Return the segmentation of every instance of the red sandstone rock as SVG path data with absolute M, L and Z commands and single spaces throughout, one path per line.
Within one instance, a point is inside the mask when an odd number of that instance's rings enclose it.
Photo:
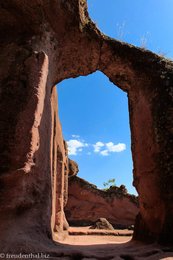
M 99 218 L 106 218 L 114 227 L 119 228 L 126 228 L 134 224 L 136 216 L 139 211 L 137 200 L 135 196 L 124 193 L 118 188 L 110 189 L 107 191 L 100 190 L 96 188 L 96 186 L 91 184 L 80 178 L 75 176 L 69 179 L 69 196 L 67 205 L 65 209 L 66 216 L 69 223 L 74 226 L 82 226 L 91 225 L 95 223 Z
M 68 229 L 68 225 L 64 212 L 64 208 L 67 202 L 68 192 L 68 169 L 69 161 L 67 151 L 67 147 L 65 142 L 63 139 L 61 125 L 58 117 L 57 110 L 58 112 L 57 99 L 56 88 L 54 87 L 52 91 L 52 103 L 51 101 L 52 107 L 52 150 L 52 192 L 52 230 L 56 231 L 60 233 L 65 229 L 66 230 Z
M 107 221 L 108 220 L 104 218 L 100 218 L 89 228 L 92 229 L 101 229 L 110 230 L 114 230 L 113 226 Z
M 78 164 L 76 162 L 70 159 L 69 160 L 69 174 L 68 172 L 69 177 L 77 175 L 78 171 L 79 173 Z
M 97 29 L 88 16 L 86 2 L 85 0 L 43 0 L 20 1 L 16 0 L 0 1 L 0 136 L 0 251 L 27 252 L 57 250 L 52 240 L 56 226 L 61 232 L 63 225 L 63 208 L 66 203 L 67 197 L 64 193 L 68 186 L 67 179 L 68 166 L 67 157 L 60 126 L 57 116 L 57 108 L 55 102 L 55 84 L 67 78 L 90 74 L 98 70 L 102 71 L 110 80 L 128 94 L 134 170 L 134 184 L 139 194 L 140 213 L 137 219 L 134 238 L 140 240 L 167 243 L 173 243 L 173 183 L 172 114 L 173 95 L 172 91 L 173 79 L 173 65 L 171 61 L 145 50 L 106 37 Z

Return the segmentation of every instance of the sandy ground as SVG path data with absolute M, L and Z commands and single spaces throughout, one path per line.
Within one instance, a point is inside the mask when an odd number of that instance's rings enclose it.
M 70 227 L 68 231 L 71 236 L 79 236 L 77 235 L 83 236 L 81 235 L 85 236 L 87 235 L 94 236 L 92 235 L 101 236 L 110 236 L 110 237 L 106 239 L 108 240 L 113 236 L 125 236 L 132 237 L 133 233 L 133 231 L 125 229 L 123 230 L 117 230 L 119 229 L 113 230 L 95 229 L 90 229 L 90 227 Z M 125 241 L 127 240 L 126 238 Z
M 152 244 L 148 245 L 131 240 L 132 236 L 125 236 L 121 234 L 120 236 L 114 235 L 81 235 L 71 235 L 66 237 L 63 241 L 57 243 L 61 244 L 63 248 L 62 255 L 60 258 L 58 257 L 52 259 L 79 260 L 95 260 L 99 259 L 104 260 L 146 260 L 144 259 L 151 260 L 173 260 L 173 248 L 169 247 L 162 247 L 156 244 Z M 126 234 L 127 230 L 122 231 Z M 119 230 L 115 230 L 115 232 L 120 232 Z M 74 227 L 70 230 L 74 231 Z M 86 227 L 83 231 L 87 231 Z M 79 229 L 76 230 L 79 231 Z
M 118 236 L 111 236 L 105 235 L 107 236 L 99 235 L 85 235 L 87 236 L 81 235 L 83 236 L 77 235 L 70 235 L 70 236 L 66 238 L 63 242 L 63 243 L 71 245 L 89 245 L 110 244 L 114 243 L 119 244 L 125 243 L 131 240 L 132 237 Z

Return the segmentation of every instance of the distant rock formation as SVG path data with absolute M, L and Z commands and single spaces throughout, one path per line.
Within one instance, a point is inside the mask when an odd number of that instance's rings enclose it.
M 110 230 L 114 230 L 113 226 L 112 226 L 106 218 L 100 218 L 89 228 L 92 229 L 103 229 Z
M 114 227 L 119 228 L 128 228 L 129 226 L 134 224 L 136 216 L 139 211 L 138 204 L 138 200 L 136 196 L 128 194 L 125 189 L 117 187 L 111 187 L 106 191 L 98 189 L 96 186 L 76 176 L 69 178 L 69 195 L 67 205 L 65 208 L 65 213 L 69 224 L 79 226 L 92 225 L 100 218 L 106 218 Z
M 69 177 L 77 175 L 77 174 L 79 171 L 78 164 L 74 161 L 70 159 L 69 160 L 69 171 L 68 175 L 69 173 Z

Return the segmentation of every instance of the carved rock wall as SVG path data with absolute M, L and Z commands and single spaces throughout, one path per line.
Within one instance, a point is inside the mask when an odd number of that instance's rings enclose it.
M 127 228 L 135 223 L 135 219 L 139 211 L 138 205 L 136 197 L 128 194 L 123 194 L 123 192 L 118 189 L 113 188 L 106 191 L 100 190 L 90 183 L 76 176 L 69 178 L 69 195 L 68 202 L 65 209 L 66 216 L 69 224 L 76 226 L 85 226 L 94 224 L 99 218 L 105 218 L 116 228 Z
M 89 74 L 97 70 L 102 71 L 115 84 L 128 94 L 134 168 L 134 184 L 139 194 L 140 213 L 137 220 L 134 238 L 139 240 L 172 243 L 173 239 L 173 188 L 173 165 L 172 161 L 173 155 L 172 111 L 173 101 L 173 63 L 148 51 L 109 38 L 100 33 L 96 27 L 88 17 L 86 0 L 51 0 L 34 0 L 28 1 L 8 0 L 0 2 L 0 110 L 0 168 L 0 249 L 7 250 L 14 247 L 16 251 L 24 247 L 25 251 L 51 244 L 51 229 L 62 229 L 62 211 L 64 206 L 62 191 L 67 188 L 67 167 L 62 137 L 60 133 L 55 134 L 53 129 L 60 131 L 53 107 L 52 90 L 57 83 L 64 79 Z M 58 197 L 58 205 L 55 205 L 55 193 Z
M 15 43 L 9 43 L 3 46 L 5 50 L 1 53 L 1 61 L 5 64 L 2 68 L 1 72 L 5 70 L 1 75 L 1 100 L 0 104 L 1 108 L 1 136 L 0 141 L 2 149 L 0 182 L 1 184 L 0 196 L 1 200 L 0 207 L 0 227 L 1 231 L 0 240 L 0 249 L 4 251 L 14 247 L 16 251 L 21 247 L 27 248 L 33 247 L 34 241 L 36 247 L 40 239 L 45 240 L 45 233 L 48 238 L 51 238 L 50 220 L 51 214 L 51 178 L 50 157 L 45 155 L 50 153 L 50 145 L 51 127 L 46 127 L 47 123 L 51 125 L 51 109 L 49 97 L 46 93 L 47 91 L 48 57 L 44 52 L 40 51 L 39 53 L 29 52 L 25 47 Z M 15 237 L 11 235 L 15 233 Z
M 68 192 L 68 182 L 69 162 L 67 148 L 65 141 L 63 139 L 61 126 L 58 115 L 57 97 L 56 90 L 55 86 L 52 90 L 51 100 L 52 110 L 52 131 L 51 138 L 52 136 L 51 147 L 51 162 L 52 170 L 51 168 L 52 198 L 52 221 L 51 219 L 52 230 L 55 232 L 61 233 L 63 230 L 68 228 L 64 212 L 64 208 L 67 202 Z

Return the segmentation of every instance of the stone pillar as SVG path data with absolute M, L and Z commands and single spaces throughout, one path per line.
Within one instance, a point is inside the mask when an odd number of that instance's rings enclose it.
M 172 165 L 173 151 L 171 147 L 173 143 L 172 130 L 172 125 L 173 87 L 173 65 L 168 68 L 166 63 L 159 71 L 153 71 L 153 75 L 148 74 L 149 81 L 147 83 L 144 79 L 137 91 L 129 93 L 129 103 L 132 139 L 132 147 L 134 167 L 134 185 L 139 193 L 140 209 L 140 213 L 137 218 L 134 238 L 137 239 L 147 241 L 157 241 L 163 243 L 172 243 L 173 239 L 173 211 L 172 202 L 173 194 L 172 189 L 173 185 L 172 170 Z M 157 80 L 153 81 L 155 76 L 157 76 Z
M 47 56 L 43 51 L 37 52 L 30 50 L 26 47 L 14 43 L 5 45 L 1 56 L 1 60 L 5 65 L 1 69 L 0 85 L 1 85 L 0 101 L 1 112 L 0 117 L 1 121 L 0 140 L 1 154 L 0 158 L 1 162 L 0 185 L 1 183 L 0 196 L 0 227 L 1 231 L 0 238 L 0 249 L 2 252 L 15 247 L 15 251 L 30 248 L 31 244 L 34 251 L 34 241 L 42 240 L 45 241 L 51 239 L 51 231 L 50 227 L 51 209 L 50 204 L 51 198 L 50 175 L 50 159 L 48 155 L 50 154 L 50 136 L 51 114 L 49 97 L 50 89 L 47 90 L 47 79 L 49 62 Z

